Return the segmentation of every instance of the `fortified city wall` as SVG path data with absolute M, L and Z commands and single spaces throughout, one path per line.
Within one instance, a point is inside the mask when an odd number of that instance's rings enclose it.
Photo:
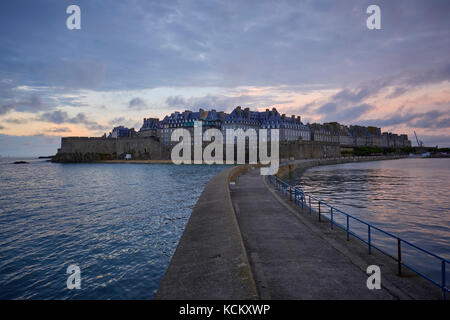
M 56 162 L 78 162 L 108 160 L 123 159 L 126 154 L 132 154 L 132 159 L 143 160 L 159 160 L 170 159 L 170 153 L 168 149 L 160 144 L 158 140 L 153 137 L 127 137 L 114 139 L 108 138 L 74 137 L 69 137 L 61 139 L 61 146 L 53 160 Z
M 124 159 L 126 154 L 131 154 L 133 160 L 170 160 L 170 149 L 162 145 L 157 138 L 151 137 L 132 137 L 110 138 L 74 137 L 66 137 L 61 139 L 61 146 L 53 160 L 56 162 L 80 162 L 109 160 Z M 298 159 L 325 158 L 336 157 L 340 156 L 340 146 L 336 143 L 329 143 L 313 141 L 289 141 L 280 142 L 279 149 L 279 156 L 282 160 L 291 158 Z M 246 158 L 248 161 L 248 148 L 246 148 Z M 237 155 L 237 150 L 235 146 L 235 158 Z M 226 154 L 224 145 L 224 158 Z M 268 148 L 270 154 L 270 142 Z M 191 154 L 193 157 L 194 153 L 192 150 Z

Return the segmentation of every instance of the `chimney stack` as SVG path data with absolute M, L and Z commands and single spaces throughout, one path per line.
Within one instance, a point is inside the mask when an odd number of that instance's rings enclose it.
M 244 113 L 247 119 L 250 119 L 250 110 L 248 107 L 244 109 Z

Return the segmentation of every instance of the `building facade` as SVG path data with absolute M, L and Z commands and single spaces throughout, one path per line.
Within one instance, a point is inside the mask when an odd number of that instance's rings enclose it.
M 130 129 L 123 126 L 117 126 L 119 127 L 114 127 L 108 137 L 111 138 L 129 137 L 133 137 L 137 135 L 136 134 L 134 127 Z
M 241 134 L 247 142 L 250 129 L 254 129 L 258 140 L 260 129 L 267 129 L 267 141 L 272 140 L 270 129 L 279 129 L 279 141 L 316 141 L 331 144 L 338 144 L 343 147 L 368 146 L 402 148 L 412 146 L 406 134 L 399 135 L 385 132 L 381 134 L 381 129 L 373 126 L 343 125 L 337 122 L 330 122 L 322 124 L 316 123 L 304 125 L 301 121 L 301 117 L 293 115 L 289 117 L 278 112 L 276 108 L 268 109 L 264 111 L 252 111 L 248 108 L 238 106 L 229 113 L 219 112 L 213 109 L 209 111 L 200 108 L 198 112 L 187 110 L 183 112 L 174 112 L 166 116 L 160 121 L 156 118 L 144 118 L 143 124 L 138 133 L 141 137 L 150 136 L 157 137 L 164 146 L 170 147 L 178 143 L 178 141 L 171 141 L 172 132 L 179 128 L 187 129 L 193 138 L 195 128 L 201 127 L 204 144 L 207 144 L 215 138 L 204 135 L 207 130 L 213 128 L 219 130 L 222 134 L 224 144 L 235 143 Z M 121 137 L 129 137 L 135 135 L 134 129 L 129 129 L 122 126 L 113 129 L 109 136 L 110 138 Z M 238 133 L 227 138 L 227 131 L 242 129 Z
M 157 135 L 157 131 L 159 127 L 159 119 L 157 118 L 144 118 L 142 127 L 140 129 L 138 133 L 138 135 L 142 137 L 151 136 L 156 137 Z

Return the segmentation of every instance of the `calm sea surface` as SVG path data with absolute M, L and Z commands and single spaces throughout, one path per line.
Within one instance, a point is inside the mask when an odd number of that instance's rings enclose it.
M 192 210 L 207 181 L 226 166 L 181 166 L 158 164 L 54 164 L 39 160 L 28 160 L 29 164 L 16 165 L 11 163 L 16 159 L 0 158 L 0 299 L 152 299 L 162 278 Z M 303 189 L 342 210 L 450 260 L 450 159 L 403 159 L 399 160 L 357 163 L 311 168 L 300 178 L 294 174 L 290 179 L 291 183 L 299 184 Z M 439 262 L 404 245 L 403 256 L 406 262 L 439 280 Z M 81 268 L 81 290 L 69 290 L 66 286 L 67 277 L 66 270 L 73 263 Z M 376 246 L 395 254 L 396 242 L 374 231 L 371 239 Z M 351 222 L 351 229 L 367 240 L 367 227 Z M 343 225 L 345 220 L 335 216 Z
M 159 164 L 54 164 L 39 160 L 28 160 L 30 164 L 11 164 L 16 159 L 0 158 L 0 299 L 152 299 L 162 278 L 194 206 L 208 180 L 226 166 L 182 166 Z M 81 290 L 68 290 L 66 284 L 67 278 L 66 269 L 71 264 L 79 265 L 81 272 Z
M 402 238 L 410 242 L 445 258 L 450 260 L 450 159 L 416 159 L 395 160 L 354 163 L 315 167 L 306 171 L 304 175 L 300 177 L 295 173 L 289 178 L 289 182 L 300 186 L 305 192 L 316 196 L 331 205 L 341 210 Z M 430 257 L 404 244 L 402 255 L 404 261 L 440 281 L 440 261 Z M 371 236 L 374 244 L 396 256 L 397 244 L 396 240 L 386 237 L 382 233 L 374 231 Z M 355 221 L 350 222 L 351 229 L 356 231 L 358 235 L 367 240 L 367 227 Z M 345 227 L 346 222 L 342 215 L 333 215 Z M 450 266 L 447 263 L 447 272 Z

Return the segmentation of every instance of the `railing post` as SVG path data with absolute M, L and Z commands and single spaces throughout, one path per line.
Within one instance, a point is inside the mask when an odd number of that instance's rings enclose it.
M 297 193 L 297 189 L 298 188 L 294 187 L 294 202 L 297 206 L 298 204 Z
M 310 216 L 312 212 L 311 205 L 311 196 L 309 196 L 309 212 Z
M 446 271 L 445 260 L 442 260 L 441 264 L 442 280 L 442 296 L 443 300 L 446 300 Z
M 371 253 L 371 227 L 372 226 L 368 225 L 368 252 L 370 256 Z
M 289 198 L 291 202 L 292 200 L 292 188 L 293 187 L 289 186 Z
M 399 238 L 397 238 L 398 242 L 397 240 L 398 246 L 398 275 L 401 276 L 401 271 L 402 271 L 401 267 L 402 263 L 401 256 L 401 239 Z
M 321 203 L 319 199 L 318 206 L 318 219 L 320 223 L 321 221 Z
M 332 230 L 333 228 L 333 207 L 330 207 L 330 224 Z
M 349 217 L 350 216 L 346 215 L 347 229 L 346 227 L 347 237 L 347 241 L 349 241 Z

